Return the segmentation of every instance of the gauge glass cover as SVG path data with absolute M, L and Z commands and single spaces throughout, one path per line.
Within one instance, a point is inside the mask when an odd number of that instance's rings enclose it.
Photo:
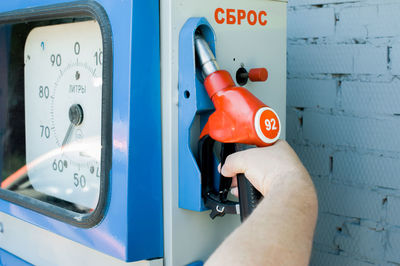
M 34 28 L 29 34 L 26 41 L 24 50 L 25 102 L 25 124 L 26 168 L 28 178 L 34 190 L 77 205 L 83 208 L 95 209 L 99 198 L 101 162 L 102 66 L 102 37 L 99 25 L 95 20 L 38 27 Z

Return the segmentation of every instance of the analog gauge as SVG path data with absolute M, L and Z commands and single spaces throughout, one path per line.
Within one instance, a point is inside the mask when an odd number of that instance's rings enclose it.
M 29 34 L 26 41 L 24 54 L 25 68 L 25 125 L 27 173 L 34 190 L 87 208 L 94 209 L 98 202 L 100 187 L 101 157 L 102 99 L 102 37 L 99 25 L 95 20 L 39 27 L 34 28 Z

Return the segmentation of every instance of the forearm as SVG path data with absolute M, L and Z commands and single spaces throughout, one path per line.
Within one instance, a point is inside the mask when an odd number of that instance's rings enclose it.
M 233 232 L 207 261 L 206 265 L 307 265 L 308 263 L 312 245 L 313 234 L 317 216 L 317 200 L 313 185 L 306 171 L 299 173 L 293 173 L 300 176 L 290 176 L 279 178 L 279 183 L 274 184 L 270 187 L 269 192 L 250 217 L 238 228 Z

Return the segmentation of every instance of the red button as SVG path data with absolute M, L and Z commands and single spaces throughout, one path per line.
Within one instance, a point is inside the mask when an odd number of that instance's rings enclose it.
M 262 82 L 267 80 L 268 78 L 268 72 L 266 68 L 254 68 L 249 71 L 249 79 L 253 82 Z

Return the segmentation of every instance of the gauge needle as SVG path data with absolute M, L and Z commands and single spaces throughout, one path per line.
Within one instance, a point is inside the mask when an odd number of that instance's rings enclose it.
M 71 135 L 75 126 L 79 126 L 82 123 L 83 119 L 83 111 L 82 107 L 78 104 L 74 104 L 70 107 L 69 112 L 69 116 L 70 124 L 67 130 L 66 134 L 62 143 L 62 146 L 66 145 L 69 141 Z
M 74 124 L 72 123 L 70 123 L 70 125 L 67 130 L 66 134 L 62 143 L 62 147 L 63 146 L 68 143 L 69 139 L 74 127 Z

